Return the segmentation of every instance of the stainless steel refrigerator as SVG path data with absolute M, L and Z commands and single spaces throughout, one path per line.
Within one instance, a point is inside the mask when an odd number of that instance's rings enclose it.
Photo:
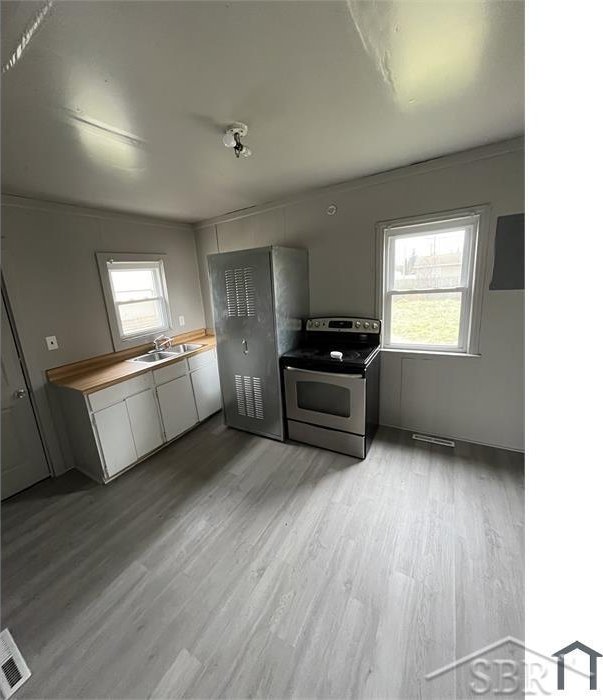
M 228 426 L 280 440 L 285 437 L 284 416 L 279 365 L 279 356 L 299 344 L 302 328 L 302 320 L 307 317 L 309 303 L 307 250 L 275 246 L 208 255 L 219 371 L 225 419 Z

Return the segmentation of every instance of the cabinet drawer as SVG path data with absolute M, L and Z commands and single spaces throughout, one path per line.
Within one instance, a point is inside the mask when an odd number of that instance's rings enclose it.
M 89 404 L 92 412 L 96 412 L 123 400 L 127 397 L 138 393 L 152 387 L 152 382 L 150 373 L 146 373 L 124 381 L 88 395 Z
M 212 349 L 198 354 L 188 358 L 188 364 L 191 371 L 197 369 L 201 367 L 210 365 L 217 364 L 217 359 L 216 350 L 212 348 Z
M 157 369 L 153 371 L 154 380 L 157 385 L 167 382 L 182 376 L 188 372 L 187 363 L 186 359 L 182 359 L 182 360 L 162 368 Z

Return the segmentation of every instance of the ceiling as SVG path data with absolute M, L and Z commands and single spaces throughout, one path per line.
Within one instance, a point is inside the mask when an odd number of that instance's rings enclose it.
M 55 2 L 19 60 L 2 77 L 2 191 L 192 222 L 281 198 L 298 191 L 375 173 L 523 133 L 524 87 L 524 3 L 504 0 L 391 2 L 340 1 L 248 2 Z M 2 2 L 2 66 L 6 62 L 43 2 Z M 248 123 L 251 158 L 238 160 L 221 143 L 223 128 L 234 120 Z

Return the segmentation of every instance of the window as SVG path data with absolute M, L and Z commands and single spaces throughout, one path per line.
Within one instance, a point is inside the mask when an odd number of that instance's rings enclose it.
M 475 302 L 478 236 L 482 209 L 409 222 L 391 222 L 380 227 L 383 237 L 383 317 L 384 323 L 383 344 L 386 349 L 464 353 L 475 353 L 477 328 L 474 310 Z
M 170 317 L 164 268 L 163 256 L 145 254 L 133 255 L 97 253 L 97 257 L 115 349 L 142 343 L 146 340 L 170 329 Z

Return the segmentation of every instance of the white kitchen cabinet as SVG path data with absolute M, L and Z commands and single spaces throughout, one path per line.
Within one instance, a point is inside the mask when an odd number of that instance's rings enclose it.
M 166 438 L 169 441 L 195 425 L 198 421 L 197 412 L 190 376 L 187 374 L 157 387 L 157 392 Z
M 204 351 L 124 380 L 87 394 L 77 389 L 53 385 L 53 391 L 57 392 L 68 431 L 75 466 L 96 481 L 106 483 L 168 442 L 191 428 L 222 408 L 215 348 L 209 348 Z
M 111 477 L 137 460 L 136 450 L 130 425 L 126 403 L 121 402 L 99 411 L 94 414 L 94 421 L 98 438 L 104 459 L 107 475 Z
M 221 395 L 217 363 L 214 353 L 204 353 L 208 356 L 208 360 L 191 373 L 191 378 L 198 415 L 199 420 L 202 421 L 214 413 L 221 409 Z
M 156 449 L 163 443 L 163 435 L 157 402 L 154 390 L 149 389 L 126 399 L 126 404 L 136 452 L 138 458 L 142 457 Z

